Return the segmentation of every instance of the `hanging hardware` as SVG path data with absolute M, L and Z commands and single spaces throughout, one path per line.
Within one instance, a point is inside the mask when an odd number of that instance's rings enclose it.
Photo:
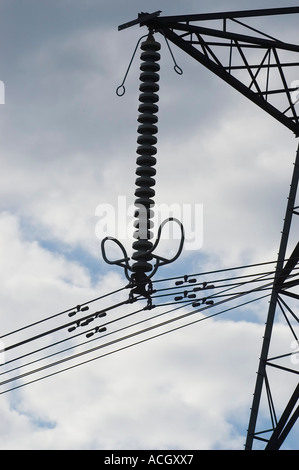
M 125 74 L 122 83 L 117 87 L 116 92 L 117 96 L 121 97 L 125 94 L 126 90 L 124 85 L 126 81 L 129 72 L 135 56 L 139 45 L 142 39 L 148 36 L 148 34 L 147 34 L 140 37 L 136 45 Z M 164 31 L 161 31 L 163 35 L 168 48 L 171 56 L 174 63 L 174 70 L 177 74 L 182 75 L 183 71 L 181 67 L 179 67 L 176 61 L 168 40 L 163 32 Z
M 101 245 L 102 255 L 105 262 L 111 265 L 117 265 L 123 268 L 131 290 L 129 298 L 134 301 L 134 295 L 146 297 L 148 301 L 147 308 L 152 308 L 151 296 L 153 292 L 151 278 L 157 271 L 159 267 L 174 262 L 179 256 L 183 248 L 184 240 L 184 228 L 180 221 L 172 217 L 164 220 L 158 228 L 156 242 L 152 242 L 153 234 L 151 230 L 153 226 L 153 212 L 155 192 L 154 188 L 156 171 L 154 167 L 156 163 L 157 123 L 159 80 L 160 43 L 155 40 L 151 30 L 145 41 L 141 43 L 140 85 L 138 126 L 137 151 L 137 159 L 135 201 L 136 210 L 134 215 L 135 219 L 134 223 L 135 231 L 133 235 L 135 239 L 132 245 L 133 253 L 131 260 L 128 256 L 126 250 L 120 241 L 113 237 L 107 237 L 103 239 Z M 171 258 L 166 258 L 154 253 L 161 239 L 162 231 L 166 223 L 178 223 L 181 233 L 181 239 L 175 256 Z M 105 245 L 109 241 L 115 243 L 120 249 L 122 256 L 118 259 L 111 260 L 107 257 Z M 123 81 L 117 90 L 117 95 L 122 96 L 125 91 L 124 83 L 138 46 L 143 36 L 138 42 Z
M 127 69 L 122 82 L 121 85 L 118 86 L 116 90 L 116 94 L 121 97 L 122 96 L 124 95 L 126 90 L 124 85 L 128 74 L 132 64 L 137 50 L 140 43 L 142 39 L 148 36 L 148 34 L 147 34 L 140 37 L 136 45 L 130 61 Z
M 76 309 L 77 309 L 76 311 L 72 311 L 67 315 L 70 317 L 74 316 L 75 315 L 79 312 L 83 312 L 89 310 L 89 307 L 87 306 L 82 307 L 81 305 L 77 305 Z
M 214 305 L 214 301 L 206 297 L 202 298 L 198 298 L 196 293 L 205 290 L 214 289 L 214 285 L 205 281 L 198 285 L 191 290 L 185 290 L 174 297 L 175 302 L 188 301 L 188 299 L 195 299 L 191 306 L 196 307 L 203 305 Z M 197 279 L 192 277 L 191 278 L 187 275 L 184 275 L 182 280 L 177 280 L 175 283 L 176 286 L 188 287 L 188 284 L 197 284 Z
M 197 279 L 195 278 L 191 278 L 190 280 L 188 275 L 184 275 L 183 280 L 176 281 L 175 284 L 176 286 L 181 285 L 188 282 L 189 283 L 197 283 Z
M 166 43 L 168 47 L 169 51 L 174 63 L 174 70 L 178 75 L 182 75 L 183 73 L 183 72 L 182 68 L 177 65 L 179 64 L 177 64 L 173 53 L 170 47 L 169 41 L 168 40 L 165 35 L 163 30 L 161 31 L 160 31 L 163 35 Z
M 152 13 L 142 12 L 138 14 L 138 18 L 132 21 L 128 22 L 125 23 L 119 26 L 118 29 L 119 31 L 127 28 L 137 24 L 140 24 L 140 26 L 144 25 L 145 21 L 148 21 L 156 18 L 163 12 L 160 10 L 157 11 Z

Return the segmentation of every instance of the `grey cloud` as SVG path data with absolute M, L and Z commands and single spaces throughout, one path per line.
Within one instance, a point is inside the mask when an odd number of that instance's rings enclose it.
M 1 136 L 1 173 L 0 177 L 2 261 L 2 320 L 13 328 L 38 317 L 44 308 L 51 313 L 62 306 L 69 307 L 69 300 L 79 302 L 123 284 L 122 272 L 108 268 L 99 257 L 99 241 L 95 236 L 95 209 L 99 203 L 115 203 L 118 195 L 125 195 L 130 204 L 134 201 L 136 155 L 139 58 L 137 53 L 126 83 L 126 93 L 122 99 L 115 96 L 115 89 L 121 82 L 137 40 L 145 31 L 137 27 L 117 32 L 117 25 L 136 17 L 139 11 L 162 9 L 164 15 L 240 9 L 240 2 L 201 2 L 199 11 L 198 1 L 186 2 L 119 2 L 37 1 L 2 2 L 0 9 L 0 77 L 6 84 L 7 103 L 0 108 Z M 250 320 L 263 317 L 263 309 L 256 307 L 256 317 L 249 308 L 248 322 L 211 322 L 210 326 L 182 332 L 164 341 L 149 342 L 145 347 L 125 352 L 76 371 L 25 389 L 16 395 L 21 415 L 9 409 L 10 397 L 6 396 L 1 405 L 4 417 L 1 436 L 2 448 L 81 448 L 95 448 L 165 446 L 215 448 L 242 448 L 258 356 L 262 327 Z M 162 49 L 156 199 L 157 203 L 204 203 L 204 246 L 198 253 L 184 253 L 177 264 L 160 272 L 159 276 L 236 265 L 242 261 L 259 262 L 276 256 L 295 148 L 293 136 L 240 95 L 172 46 L 175 58 L 184 71 L 183 76 L 176 76 L 167 46 L 161 37 Z M 53 429 L 35 429 L 29 416 L 40 417 L 46 422 L 57 424 Z M 268 7 L 256 0 L 241 3 L 243 9 Z M 85 262 L 81 251 L 88 251 L 94 263 Z M 91 264 L 99 266 L 97 276 L 91 277 Z M 176 428 L 185 430 L 179 437 Z M 282 6 L 274 0 L 271 6 Z M 75 261 L 73 253 L 81 253 Z M 217 415 L 210 411 L 217 406 Z

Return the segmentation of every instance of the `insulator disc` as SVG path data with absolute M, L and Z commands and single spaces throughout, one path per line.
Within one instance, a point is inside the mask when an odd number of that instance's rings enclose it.
M 146 50 L 150 47 L 152 49 L 156 51 L 160 50 L 161 46 L 159 42 L 157 42 L 152 34 L 149 34 L 146 40 L 141 43 L 141 48 L 142 50 Z
M 143 62 L 143 66 L 151 64 L 152 62 L 155 63 L 160 60 L 160 55 L 158 52 L 150 50 L 147 50 L 141 53 L 141 59 Z M 149 68 L 148 69 L 149 71 Z
M 151 71 L 153 70 L 149 70 L 140 73 L 140 77 L 139 77 L 141 82 L 151 81 L 158 82 L 160 77 L 158 73 Z
M 154 124 L 147 122 L 145 122 L 139 126 L 138 127 L 137 132 L 141 134 L 149 133 L 154 134 L 155 134 L 158 132 L 158 128 Z
M 140 227 L 140 220 L 141 220 L 141 222 L 145 224 L 147 220 L 147 229 L 149 230 L 153 228 L 154 224 L 152 220 L 143 219 L 145 220 L 143 220 L 141 219 L 139 220 L 134 221 L 133 225 L 135 229 L 136 228 L 139 229 Z
M 141 113 L 157 113 L 159 109 L 158 105 L 157 105 L 153 103 L 145 102 L 139 104 L 138 111 Z M 141 116 L 139 116 L 138 119 L 139 120 Z
M 147 113 L 143 113 L 139 115 L 137 121 L 140 123 L 149 123 L 153 124 L 157 123 L 158 119 L 158 117 L 154 114 Z
M 141 45 L 142 53 L 141 51 L 140 79 L 139 112 L 138 121 L 140 124 L 137 130 L 139 135 L 137 139 L 137 155 L 136 183 L 135 195 L 136 197 L 135 204 L 138 209 L 135 213 L 134 227 L 137 229 L 133 236 L 137 241 L 133 242 L 134 253 L 132 259 L 136 261 L 131 268 L 134 273 L 134 279 L 143 283 L 146 278 L 145 273 L 152 270 L 152 266 L 149 262 L 153 258 L 151 251 L 153 245 L 150 239 L 154 236 L 150 230 L 153 226 L 153 222 L 151 219 L 154 215 L 151 209 L 154 205 L 153 198 L 155 194 L 154 187 L 156 170 L 153 168 L 156 163 L 155 155 L 157 151 L 155 146 L 157 142 L 156 135 L 158 131 L 156 124 L 158 120 L 156 114 L 158 110 L 157 102 L 160 100 L 157 94 L 159 90 L 159 75 L 160 65 L 156 62 L 160 60 L 160 55 L 157 51 L 161 48 L 150 33 L 148 37 Z
M 155 193 L 155 190 L 151 188 L 147 187 L 140 187 L 142 188 L 137 188 L 135 191 L 135 196 L 140 199 L 143 198 L 149 198 L 154 197 Z
M 152 259 L 152 254 L 147 252 L 152 248 L 152 244 L 149 240 L 143 239 L 137 239 L 139 240 L 133 242 L 133 247 L 134 249 L 139 251 L 140 249 L 140 253 L 136 253 L 136 252 L 132 255 L 133 259 L 137 260 L 138 258 L 142 257 L 149 260 L 150 259 Z
M 154 211 L 152 210 L 148 207 L 145 208 L 145 209 L 147 212 L 149 218 L 152 218 L 154 215 Z M 140 212 L 140 207 L 137 208 L 139 209 L 135 211 L 134 216 L 135 217 L 137 218 L 138 217 L 143 214 L 143 207 L 141 211 Z M 154 222 L 150 221 L 148 222 L 152 223 Z M 138 224 L 138 220 L 133 223 L 137 222 Z
M 147 170 L 147 166 L 154 166 L 156 163 L 156 158 L 149 154 L 145 154 L 144 155 L 140 155 L 140 157 L 137 157 L 136 164 L 141 166 L 139 167 L 141 168 L 137 167 L 136 172 L 138 175 L 141 175 L 144 167 L 144 170 Z M 138 147 L 137 151 L 138 153 L 138 149 L 141 147 Z M 156 150 L 154 146 L 154 150 Z M 138 174 L 137 172 L 138 170 Z
M 157 142 L 157 138 L 153 135 L 149 133 L 144 133 L 138 137 L 137 142 L 138 144 L 145 145 L 152 145 L 152 146 L 156 144 Z
M 141 168 L 137 168 L 136 171 L 136 175 L 144 176 L 145 175 L 151 176 L 155 176 L 156 172 L 156 169 L 151 166 L 147 166 L 143 165 L 142 170 Z
M 143 158 L 143 156 L 146 158 L 156 154 L 157 153 L 157 149 L 153 146 L 151 145 L 147 145 L 143 144 L 137 148 L 137 153 L 140 154 Z M 153 163 L 154 164 L 157 162 Z
M 154 103 L 158 102 L 159 100 L 159 96 L 149 91 L 150 92 L 144 92 L 139 95 L 139 101 L 143 102 Z
M 141 197 L 143 196 L 136 198 L 135 203 L 136 205 L 140 205 L 146 207 L 154 207 L 155 203 L 154 204 L 154 200 L 147 197 Z
M 154 186 L 156 182 L 155 183 L 155 179 L 148 176 L 142 176 L 138 178 L 137 178 L 135 182 L 136 185 L 141 187 L 144 186 Z
M 147 61 L 148 62 L 143 62 L 140 67 L 140 69 L 142 72 L 146 72 L 150 71 L 151 72 L 155 72 L 155 73 L 159 71 L 160 70 L 160 66 L 157 62 Z

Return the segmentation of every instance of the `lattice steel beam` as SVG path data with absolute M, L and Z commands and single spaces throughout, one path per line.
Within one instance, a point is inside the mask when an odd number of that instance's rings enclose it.
M 152 31 L 159 33 L 242 94 L 294 133 L 297 138 L 299 134 L 299 115 L 296 107 L 299 94 L 299 46 L 276 38 L 253 26 L 240 21 L 240 18 L 299 14 L 299 7 L 282 8 L 171 16 L 160 16 L 161 11 L 139 14 L 138 19 L 120 26 L 120 30 L 135 24 L 145 25 Z M 278 308 L 282 315 L 294 341 L 299 345 L 297 329 L 299 324 L 298 316 L 292 307 L 284 300 L 295 301 L 299 300 L 299 280 L 297 271 L 299 260 L 299 241 L 286 262 L 286 256 L 293 215 L 299 215 L 299 207 L 295 202 L 299 178 L 299 148 L 298 148 L 290 190 L 277 262 L 276 271 L 267 318 L 249 423 L 245 448 L 251 450 L 255 441 L 265 443 L 267 449 L 279 449 L 297 420 L 299 412 L 297 404 L 299 397 L 299 387 L 296 386 L 282 414 L 277 408 L 269 375 L 269 369 L 277 369 L 283 373 L 299 374 L 298 370 L 294 367 L 283 365 L 278 362 L 292 356 L 289 351 L 272 358 L 268 355 Z M 265 427 L 258 422 L 262 393 L 266 395 L 269 407 L 269 417 L 270 427 Z M 213 28 L 204 26 L 202 23 L 214 20 L 221 24 Z M 233 31 L 237 25 L 239 31 Z
M 282 15 L 299 13 L 299 7 L 282 8 L 192 15 L 160 16 L 161 10 L 151 14 L 141 13 L 137 19 L 120 26 L 120 30 L 135 24 L 145 25 L 154 31 L 160 32 L 170 41 L 257 105 L 285 126 L 294 132 L 295 136 L 299 136 L 299 117 L 296 109 L 299 71 L 299 45 L 285 42 L 242 22 L 236 18 Z M 205 27 L 200 23 L 211 20 L 223 20 L 219 28 Z M 241 33 L 233 30 L 236 25 L 245 31 Z M 257 53 L 261 53 L 262 57 L 258 60 Z M 244 72 L 242 77 L 238 76 L 240 71 Z M 281 98 L 277 104 L 277 97 Z M 292 54 L 292 60 L 288 57 Z

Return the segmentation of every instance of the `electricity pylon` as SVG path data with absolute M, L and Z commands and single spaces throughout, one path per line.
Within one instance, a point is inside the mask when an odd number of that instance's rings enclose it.
M 238 91 L 273 117 L 299 137 L 299 117 L 296 109 L 299 81 L 299 45 L 282 41 L 250 25 L 244 23 L 243 19 L 260 17 L 299 14 L 299 7 L 282 8 L 171 16 L 160 16 L 161 11 L 150 13 L 140 13 L 137 19 L 119 26 L 119 30 L 138 24 L 147 27 L 151 33 L 159 33 Z M 299 205 L 295 202 L 299 177 L 299 148 L 295 162 L 277 261 L 275 277 L 273 284 L 264 334 L 246 440 L 245 449 L 252 450 L 255 444 L 266 449 L 280 449 L 298 418 L 299 411 L 298 400 L 299 396 L 298 375 L 298 335 L 295 330 L 298 325 L 299 278 L 296 269 L 299 259 L 299 242 L 291 248 L 289 238 L 294 216 L 299 216 Z M 275 327 L 280 331 L 284 326 L 279 316 L 283 319 L 290 335 L 285 351 L 276 351 L 274 335 Z M 282 403 L 279 395 L 275 397 L 278 384 L 290 383 L 292 388 L 287 403 Z M 272 382 L 271 372 L 275 369 L 279 374 L 279 381 Z M 267 406 L 263 407 L 265 395 Z

